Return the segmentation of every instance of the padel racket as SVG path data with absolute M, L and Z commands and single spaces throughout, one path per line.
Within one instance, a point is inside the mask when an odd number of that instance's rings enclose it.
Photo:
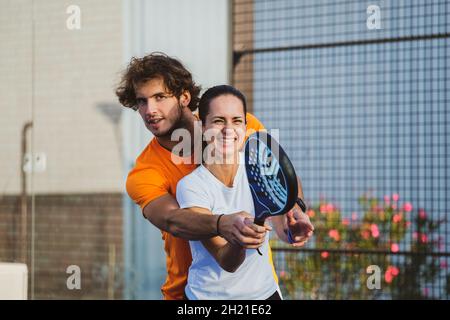
M 265 131 L 261 131 L 251 134 L 245 144 L 245 166 L 255 208 L 255 224 L 263 226 L 264 222 L 267 217 L 285 214 L 297 203 L 304 213 L 306 211 L 306 206 L 302 199 L 298 197 L 298 190 L 297 177 L 294 167 L 289 159 L 287 155 L 275 139 Z M 258 248 L 258 253 L 262 255 L 261 253 Z

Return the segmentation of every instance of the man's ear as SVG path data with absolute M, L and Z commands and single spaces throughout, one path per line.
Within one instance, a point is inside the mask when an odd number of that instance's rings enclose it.
M 187 107 L 189 104 L 191 100 L 191 95 L 189 91 L 187 90 L 186 90 L 181 94 L 180 98 L 180 102 L 183 107 Z

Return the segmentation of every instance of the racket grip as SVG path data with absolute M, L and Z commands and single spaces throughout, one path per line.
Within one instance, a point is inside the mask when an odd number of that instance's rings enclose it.
M 260 226 L 264 226 L 265 219 L 255 218 L 254 221 L 255 224 Z
M 260 226 L 264 226 L 265 219 L 255 218 L 254 222 L 255 224 Z M 262 256 L 262 254 L 259 248 L 257 248 L 257 250 L 258 254 Z

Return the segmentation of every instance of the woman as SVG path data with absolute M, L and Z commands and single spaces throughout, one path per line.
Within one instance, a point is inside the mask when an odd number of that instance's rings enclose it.
M 204 210 L 205 214 L 212 213 L 219 215 L 229 214 L 239 211 L 245 211 L 254 215 L 254 206 L 246 174 L 242 149 L 245 140 L 246 128 L 246 106 L 245 97 L 236 88 L 226 85 L 212 87 L 204 93 L 199 103 L 199 114 L 206 143 L 203 155 L 204 163 L 177 184 L 177 198 L 180 208 L 193 208 L 197 211 Z M 238 245 L 228 243 L 222 236 L 200 241 L 189 241 L 193 260 L 189 272 L 187 285 L 185 289 L 186 297 L 191 300 L 203 299 L 249 299 L 253 300 L 270 299 L 280 299 L 279 288 L 274 276 L 268 253 L 268 236 L 260 249 L 262 255 L 251 249 L 247 250 Z M 287 241 L 283 216 L 271 218 L 277 233 L 282 240 Z

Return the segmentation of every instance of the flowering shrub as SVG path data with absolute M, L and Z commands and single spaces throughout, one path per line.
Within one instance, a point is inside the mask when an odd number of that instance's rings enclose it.
M 432 221 L 423 209 L 415 209 L 409 201 L 401 203 L 398 193 L 391 196 L 385 196 L 382 202 L 366 194 L 358 200 L 363 213 L 352 212 L 349 216 L 343 216 L 336 205 L 323 201 L 306 211 L 315 226 L 314 238 L 311 245 L 304 250 L 291 253 L 282 250 L 276 253 L 283 262 L 279 267 L 281 284 L 290 298 L 297 299 L 371 299 L 375 298 L 414 299 L 434 298 L 427 286 L 433 286 L 437 278 L 442 279 L 442 272 L 447 273 L 447 263 L 426 254 L 442 249 L 442 239 L 437 237 L 437 231 L 442 221 Z M 379 289 L 369 289 L 367 282 L 369 275 L 366 270 L 369 265 L 377 265 L 382 272 Z M 273 247 L 279 247 L 278 243 L 273 243 Z M 449 294 L 440 292 L 440 296 Z

